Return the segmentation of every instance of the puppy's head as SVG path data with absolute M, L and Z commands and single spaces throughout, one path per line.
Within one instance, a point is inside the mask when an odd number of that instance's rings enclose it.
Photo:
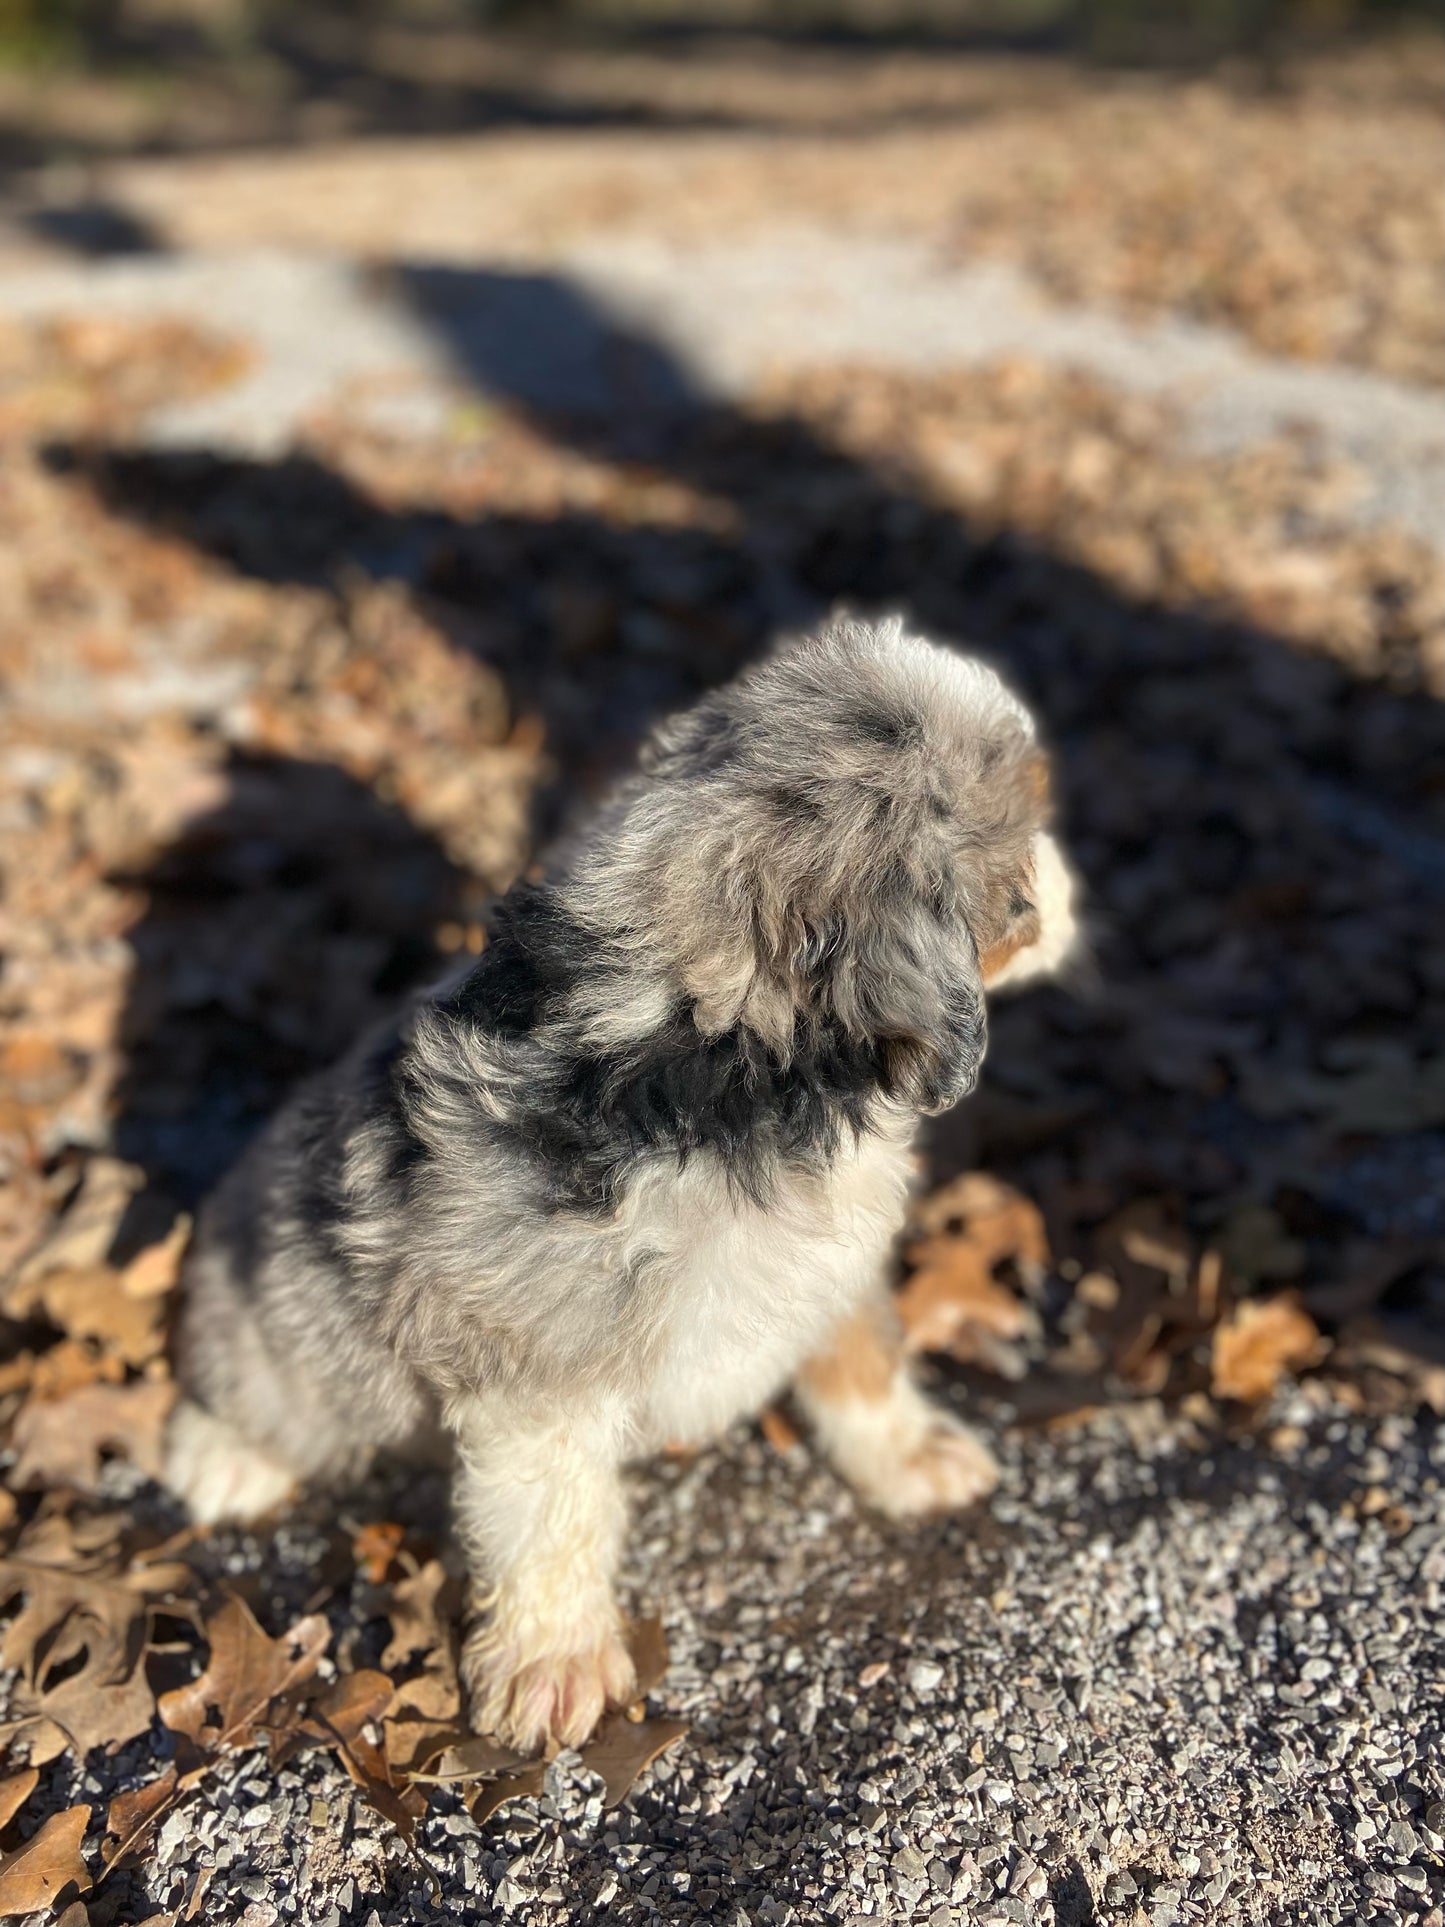
M 659 961 L 707 1036 L 743 1027 L 784 1058 L 827 1035 L 873 1055 L 883 1089 L 915 1109 L 942 1110 L 973 1088 L 985 1048 L 984 986 L 1023 981 L 1060 963 L 1073 941 L 1072 885 L 1048 829 L 1048 769 L 1029 714 L 986 665 L 908 635 L 897 619 L 877 625 L 842 620 L 779 653 L 658 731 L 611 826 L 610 860 L 583 883 L 589 914 Z

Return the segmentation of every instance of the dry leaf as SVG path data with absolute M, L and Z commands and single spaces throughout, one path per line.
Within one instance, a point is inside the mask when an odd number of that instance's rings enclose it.
M 393 1775 L 413 1773 L 434 1762 L 444 1748 L 470 1737 L 461 1713 L 459 1684 L 454 1672 L 442 1668 L 427 1671 L 395 1688 L 383 1727 L 386 1758 Z
M 998 1264 L 1011 1259 L 1024 1273 L 1045 1268 L 1051 1259 L 1041 1214 L 1023 1195 L 983 1173 L 972 1172 L 941 1189 L 915 1208 L 914 1221 L 925 1235 L 910 1246 L 907 1254 L 912 1270 L 899 1295 L 898 1307 L 910 1351 L 945 1351 L 965 1362 L 978 1362 L 1009 1377 L 1021 1376 L 1025 1365 L 1015 1343 L 1029 1332 L 1034 1322 L 1028 1307 L 993 1275 Z
M 390 1676 L 376 1670 L 361 1670 L 341 1676 L 319 1697 L 280 1721 L 267 1719 L 272 1732 L 270 1756 L 272 1766 L 279 1766 L 305 1748 L 318 1745 L 345 1748 L 360 1743 L 364 1726 L 373 1723 L 380 1725 L 393 1699 L 394 1689 Z
M 118 1576 L 121 1570 L 129 1572 L 129 1565 L 117 1566 L 127 1525 L 126 1515 L 109 1509 L 88 1513 L 72 1508 L 67 1494 L 60 1502 L 42 1501 L 42 1508 L 26 1530 L 16 1553 L 30 1563 Z
M 147 1300 L 162 1297 L 175 1286 L 191 1234 L 192 1220 L 188 1214 L 181 1213 L 164 1239 L 139 1251 L 120 1273 L 122 1289 L 132 1299 Z
M 320 1614 L 302 1618 L 277 1640 L 265 1634 L 243 1602 L 233 1595 L 207 1621 L 206 1634 L 210 1647 L 209 1665 L 198 1679 L 161 1696 L 158 1709 L 166 1726 L 187 1736 L 207 1754 L 251 1745 L 272 1701 L 314 1674 L 330 1640 L 329 1624 Z
M 36 1767 L 44 1766 L 60 1756 L 70 1744 L 69 1738 L 53 1720 L 39 1716 L 27 1716 L 0 1725 L 0 1743 L 9 1748 L 24 1748 L 27 1759 Z
M 54 1927 L 89 1927 L 89 1912 L 81 1901 L 77 1900 L 68 1905 L 54 1922 Z
M 158 1477 L 163 1465 L 162 1435 L 174 1397 L 174 1385 L 162 1380 L 144 1380 L 123 1386 L 91 1385 L 54 1402 L 31 1399 L 15 1421 L 14 1440 L 19 1457 L 11 1479 L 18 1488 L 61 1485 L 92 1493 L 98 1488 L 103 1452 L 116 1451 L 127 1457 L 147 1476 Z
M 426 1771 L 412 1774 L 412 1779 L 421 1784 L 445 1784 L 492 1778 L 501 1773 L 509 1773 L 535 1763 L 486 1736 L 472 1736 L 445 1748 Z
M 95 1384 L 122 1384 L 127 1376 L 123 1359 L 81 1341 L 65 1338 L 32 1359 L 26 1376 L 32 1401 L 49 1403 L 67 1398 L 73 1393 Z
M 951 1232 L 962 1233 L 988 1250 L 992 1264 L 1009 1258 L 1025 1266 L 1045 1267 L 1052 1261 L 1043 1220 L 1036 1206 L 1020 1192 L 985 1172 L 969 1172 L 927 1197 L 915 1209 L 912 1222 L 925 1237 Z
M 986 1172 L 968 1172 L 915 1206 L 912 1222 L 925 1234 L 906 1251 L 912 1270 L 897 1301 L 909 1351 L 947 1351 L 964 1362 L 978 1362 L 1011 1378 L 1021 1376 L 1023 1361 L 1014 1344 L 1036 1326 L 1028 1306 L 993 1276 L 995 1267 L 1010 1259 L 1026 1276 L 1048 1265 L 1048 1239 L 1036 1205 Z
M 689 1731 L 687 1722 L 669 1719 L 648 1719 L 637 1723 L 615 1715 L 605 1721 L 597 1736 L 582 1749 L 581 1762 L 603 1780 L 604 1804 L 610 1808 L 621 1803 L 642 1771 L 665 1750 L 683 1737 Z
M 279 1733 L 273 1730 L 273 1763 L 299 1749 L 295 1744 L 284 1751 L 284 1741 L 333 1744 L 343 1753 L 363 1722 L 384 1706 L 390 1683 L 377 1674 L 356 1674 L 336 1683 L 322 1700 L 336 1716 L 337 1723 L 320 1722 L 310 1731 L 294 1706 L 286 1705 L 287 1696 L 312 1677 L 330 1637 L 325 1620 L 316 1615 L 299 1621 L 281 1640 L 270 1640 L 240 1600 L 232 1596 L 206 1623 L 211 1649 L 207 1671 L 189 1685 L 162 1696 L 158 1705 L 163 1721 L 192 1745 L 187 1766 L 173 1765 L 154 1782 L 116 1797 L 109 1810 L 103 1856 L 107 1869 L 138 1857 L 148 1844 L 158 1822 L 182 1794 L 205 1776 L 218 1754 L 251 1744 L 281 1704 L 280 1748 L 274 1745 Z
M 128 1294 L 124 1274 L 104 1265 L 85 1269 L 70 1268 L 48 1273 L 39 1286 L 39 1300 L 48 1319 L 74 1340 L 95 1340 L 131 1367 L 141 1367 L 163 1350 L 164 1312 L 158 1299 L 141 1300 Z
M 97 1744 L 114 1748 L 147 1729 L 156 1707 L 143 1665 L 149 1638 L 149 1596 L 164 1595 L 191 1578 L 188 1568 L 167 1565 L 114 1572 L 87 1566 L 54 1566 L 23 1555 L 0 1560 L 0 1604 L 9 1605 L 23 1595 L 24 1603 L 5 1631 L 0 1657 L 21 1674 L 14 1695 L 16 1708 L 28 1719 L 44 1718 L 61 1729 L 82 1757 Z
M 7 1777 L 0 1784 L 0 1829 L 8 1826 L 33 1791 L 38 1782 L 38 1771 L 32 1766 Z
M 37 1301 L 34 1286 L 49 1272 L 61 1269 L 84 1269 L 104 1264 L 131 1200 L 144 1186 L 144 1172 L 138 1167 L 110 1157 L 93 1157 L 87 1161 L 81 1182 L 55 1229 L 21 1266 L 15 1287 L 7 1294 L 5 1308 L 13 1316 L 26 1316 Z
M 139 1856 L 149 1842 L 158 1821 L 176 1800 L 181 1789 L 178 1769 L 172 1765 L 161 1777 L 136 1789 L 116 1795 L 107 1813 L 106 1834 L 102 1847 L 102 1863 L 107 1871 Z
M 637 1675 L 636 1697 L 640 1700 L 653 1691 L 665 1678 L 669 1664 L 669 1650 L 665 1630 L 659 1617 L 629 1621 L 625 1631 L 625 1639 Z
M 91 1815 L 91 1808 L 82 1804 L 52 1816 L 29 1842 L 0 1860 L 0 1917 L 24 1916 L 50 1906 L 66 1887 L 74 1883 L 84 1892 L 92 1882 L 79 1850 Z
M 381 1656 L 381 1666 L 389 1672 L 399 1670 L 419 1657 L 427 1656 L 428 1664 L 441 1664 L 454 1669 L 455 1627 L 461 1611 L 461 1586 L 435 1558 L 395 1585 L 388 1611 L 393 1634 Z
M 28 1389 L 32 1380 L 36 1363 L 35 1353 L 28 1351 L 22 1351 L 0 1363 L 0 1397 Z
M 1265 1401 L 1273 1392 L 1281 1375 L 1316 1364 L 1329 1348 L 1295 1294 L 1287 1293 L 1268 1300 L 1247 1300 L 1239 1304 L 1231 1317 L 1214 1332 L 1212 1352 L 1212 1388 L 1215 1395 L 1247 1402 Z
M 939 1237 L 924 1241 L 909 1251 L 915 1267 L 898 1299 L 908 1350 L 947 1352 L 964 1362 L 979 1362 L 1009 1377 L 1020 1377 L 1025 1367 L 1013 1344 L 1029 1330 L 1027 1311 L 1016 1295 L 997 1281 L 982 1249 L 964 1238 Z
M 485 1782 L 465 1803 L 469 1814 L 478 1825 L 482 1825 L 507 1802 L 515 1798 L 539 1796 L 545 1787 L 546 1763 L 539 1760 Z
M 405 1536 L 405 1528 L 397 1522 L 379 1521 L 363 1525 L 352 1540 L 352 1556 L 368 1581 L 374 1584 L 384 1583 L 394 1563 Z

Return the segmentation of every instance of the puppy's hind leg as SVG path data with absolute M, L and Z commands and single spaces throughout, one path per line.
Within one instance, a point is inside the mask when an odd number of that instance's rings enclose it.
M 168 1420 L 163 1481 L 186 1505 L 196 1524 L 248 1523 L 280 1505 L 312 1465 L 303 1448 L 315 1448 L 324 1435 L 316 1401 L 294 1369 L 283 1378 L 263 1338 L 246 1282 L 233 1273 L 224 1251 L 202 1244 L 193 1252 L 182 1282 L 182 1302 L 176 1337 L 175 1373 L 182 1395 Z
M 455 1415 L 459 1454 L 455 1497 L 459 1530 L 468 1554 L 479 1617 L 463 1648 L 462 1669 L 474 1728 L 527 1752 L 551 1740 L 578 1745 L 590 1735 L 607 1705 L 626 1702 L 635 1689 L 635 1674 L 614 1595 L 614 1579 L 626 1520 L 620 1480 L 621 1428 L 609 1413 L 559 1414 L 544 1421 L 477 1400 Z
M 999 1479 L 997 1465 L 984 1443 L 953 1416 L 928 1400 L 911 1378 L 903 1354 L 897 1317 L 883 1292 L 862 1311 L 839 1326 L 827 1351 L 806 1362 L 793 1388 L 819 1440 L 838 1472 L 870 1506 L 897 1518 L 967 1507 L 991 1492 Z
M 281 1505 L 296 1486 L 296 1475 L 283 1463 L 246 1439 L 237 1429 L 190 1399 L 182 1398 L 170 1416 L 165 1445 L 164 1483 L 184 1502 L 195 1524 L 210 1525 L 226 1522 L 248 1524 Z

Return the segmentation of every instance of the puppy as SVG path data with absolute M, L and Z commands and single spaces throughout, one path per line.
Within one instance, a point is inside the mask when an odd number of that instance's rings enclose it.
M 485 950 L 463 978 L 414 1004 L 396 1027 L 302 1090 L 236 1167 L 204 1210 L 185 1276 L 169 1478 L 200 1521 L 256 1516 L 296 1482 L 353 1476 L 378 1449 L 404 1449 L 440 1423 L 455 1443 L 455 1514 L 482 1612 L 462 1655 L 474 1726 L 522 1747 L 579 1741 L 635 1685 L 612 1586 L 625 1524 L 619 1467 L 667 1441 L 708 1440 L 791 1384 L 831 1460 L 867 1501 L 894 1516 L 971 1503 L 992 1488 L 996 1468 L 981 1441 L 918 1392 L 903 1366 L 890 1311 L 889 1259 L 904 1213 L 916 1124 L 972 1090 L 985 1049 L 984 985 L 1021 982 L 1060 963 L 1074 938 L 1070 876 L 1047 829 L 1048 773 L 1027 711 L 986 666 L 905 634 L 899 622 L 838 622 L 779 653 L 656 732 L 635 774 L 541 884 L 519 884 L 493 908 Z

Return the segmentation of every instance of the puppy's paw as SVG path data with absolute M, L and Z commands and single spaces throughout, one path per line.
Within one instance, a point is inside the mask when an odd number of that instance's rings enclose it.
M 291 1470 L 247 1441 L 229 1424 L 189 1400 L 182 1400 L 171 1415 L 166 1434 L 164 1483 L 185 1503 L 195 1523 L 207 1526 L 224 1522 L 249 1523 L 275 1509 L 290 1495 L 297 1481 Z
M 975 1434 L 948 1414 L 935 1410 L 926 1431 L 915 1443 L 903 1444 L 894 1457 L 880 1461 L 873 1469 L 864 1497 L 890 1517 L 903 1518 L 965 1508 L 985 1498 L 996 1487 L 1000 1473 L 993 1455 Z
M 626 1703 L 636 1695 L 637 1680 L 633 1660 L 617 1626 L 604 1629 L 591 1643 L 570 1644 L 556 1650 L 528 1653 L 488 1625 L 477 1628 L 467 1640 L 460 1660 L 472 1727 L 478 1733 L 493 1735 L 520 1753 L 536 1753 L 552 1741 L 564 1746 L 579 1746 L 591 1736 L 608 1707 Z
M 866 1503 L 893 1518 L 905 1518 L 967 1507 L 986 1497 L 998 1483 L 998 1467 L 989 1449 L 975 1433 L 924 1397 L 906 1376 L 899 1374 L 883 1398 L 860 1397 L 814 1405 L 814 1417 L 822 1441 L 837 1469 Z

